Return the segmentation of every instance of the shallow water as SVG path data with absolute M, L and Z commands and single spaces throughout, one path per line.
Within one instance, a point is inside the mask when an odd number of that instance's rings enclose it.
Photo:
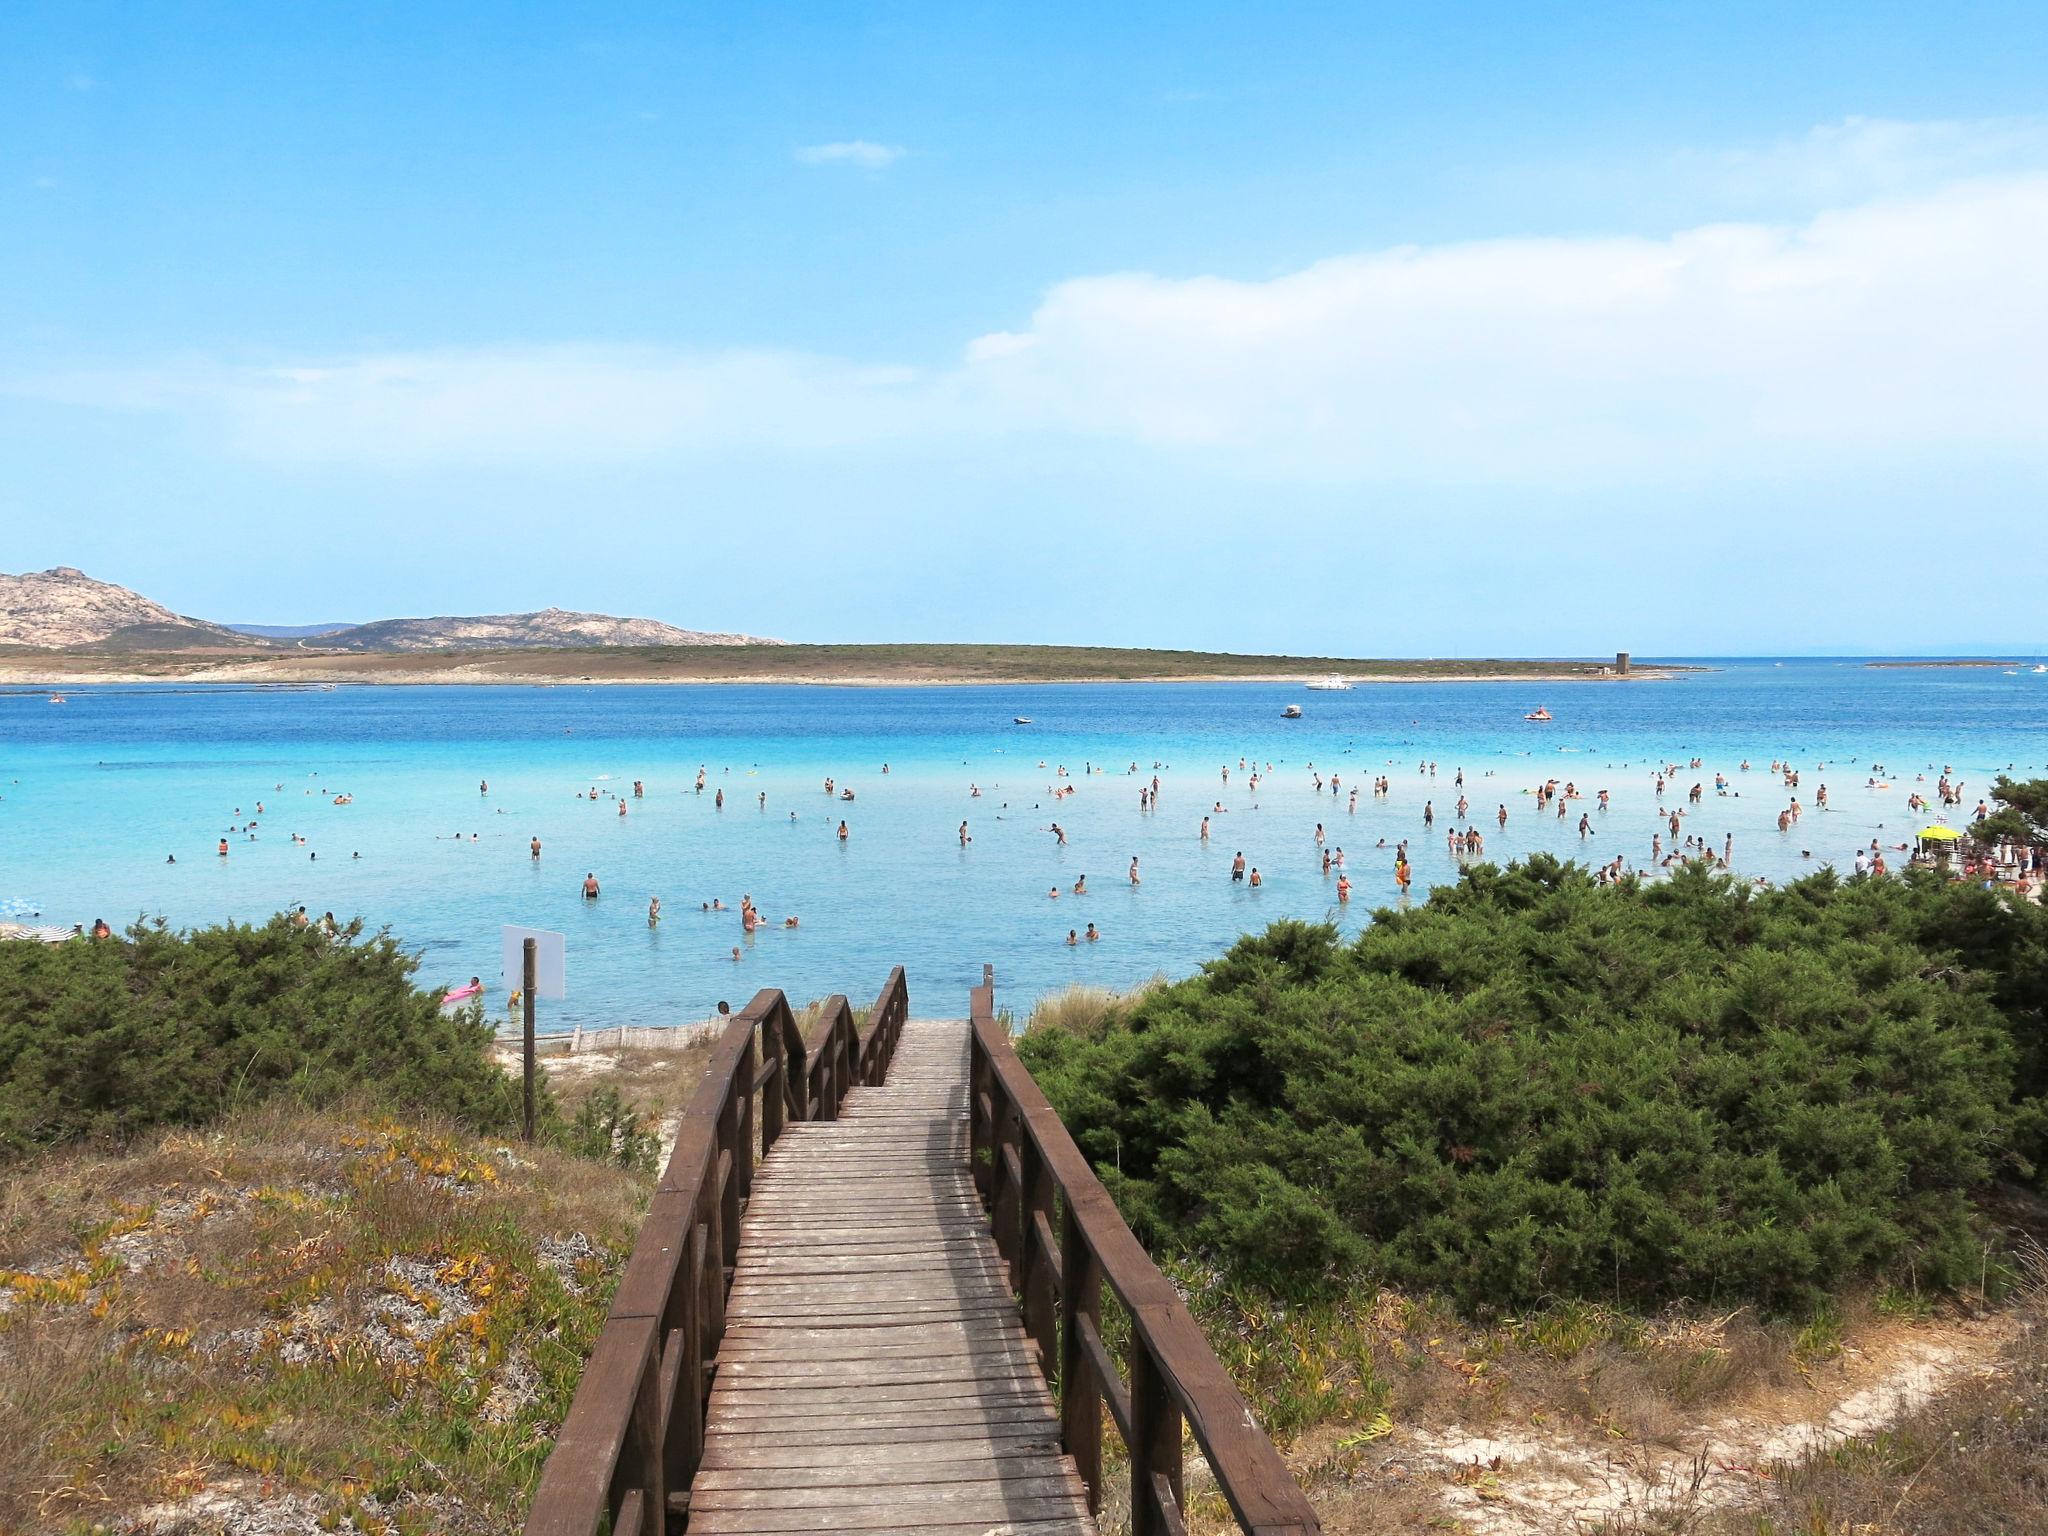
M 1733 840 L 1737 871 L 1777 879 L 1911 836 L 1914 777 L 1953 764 L 1973 805 L 1995 772 L 2048 766 L 2048 676 L 1801 660 L 1727 662 L 1668 682 L 1399 684 L 1320 694 L 1283 684 L 1060 685 L 893 689 L 760 686 L 345 688 L 331 692 L 77 687 L 55 708 L 38 693 L 0 694 L 0 915 L 86 923 L 160 913 L 181 926 L 302 905 L 387 926 L 422 956 L 428 985 L 484 975 L 495 1010 L 501 922 L 567 933 L 569 998 L 543 1005 L 543 1025 L 691 1022 L 766 985 L 806 998 L 842 990 L 864 1002 L 893 963 L 905 964 L 918 1012 L 958 1012 L 987 960 L 1010 1007 L 1074 981 L 1116 986 L 1189 970 L 1278 916 L 1333 917 L 1353 931 L 1395 897 L 1392 844 L 1409 838 L 1418 894 L 1455 872 L 1445 846 L 1459 766 L 1491 860 L 1542 850 L 1647 864 L 1659 817 L 1649 765 L 1702 757 L 1666 794 L 1672 808 L 1696 780 L 1709 788 L 1685 830 Z M 1774 825 L 1788 794 L 1764 768 L 1776 757 L 1801 766 L 1807 815 L 1787 838 Z M 1588 792 L 1563 821 L 1534 815 L 1526 789 L 1554 775 Z M 1341 913 L 1312 836 L 1317 821 L 1346 853 L 1354 899 Z M 744 940 L 736 911 L 701 913 L 713 896 L 734 907 L 751 892 L 772 926 Z M 1266 879 L 1258 891 L 1228 881 L 1239 848 Z M 1254 803 L 1238 759 L 1274 765 Z M 1343 795 L 1313 792 L 1308 763 L 1342 777 Z M 1065 933 L 1094 921 L 1102 942 L 1067 948 Z M 1862 789 L 1874 761 L 1888 766 L 1894 789 Z M 858 794 L 848 805 L 821 792 L 827 774 Z M 1138 809 L 1157 763 L 1160 809 Z M 604 883 L 598 902 L 578 897 L 586 870 Z M 1221 798 L 1208 845 L 1197 840 L 1198 821 Z M 644 920 L 650 893 L 665 904 L 658 929 Z M 1385 801 L 1369 794 L 1374 773 L 1393 776 Z M 1575 826 L 1584 808 L 1599 830 L 1583 844 Z M 1556 716 L 1547 726 L 1521 720 L 1538 703 Z M 616 814 L 635 777 L 648 792 Z M 1823 781 L 1834 805 L 1810 809 Z M 1614 809 L 1590 810 L 1604 786 Z

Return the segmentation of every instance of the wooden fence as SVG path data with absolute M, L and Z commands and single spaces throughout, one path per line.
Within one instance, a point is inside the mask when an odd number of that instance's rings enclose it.
M 1191 1430 L 1241 1530 L 1259 1536 L 1301 1536 L 1321 1530 L 1316 1515 L 1183 1303 L 1123 1221 L 1111 1198 L 1018 1057 L 1006 1026 L 995 1018 L 992 975 L 972 995 L 972 1142 L 976 1175 L 1030 1335 L 1058 1392 L 1063 1442 L 1088 1488 L 1091 1509 L 1100 1505 L 1103 1481 L 1102 1426 L 1105 1405 L 1129 1456 L 1132 1536 L 1181 1536 L 1184 1531 L 1183 1423 Z M 1101 1333 L 1101 1296 L 1105 1284 L 1128 1313 L 1131 1336 L 1121 1373 Z

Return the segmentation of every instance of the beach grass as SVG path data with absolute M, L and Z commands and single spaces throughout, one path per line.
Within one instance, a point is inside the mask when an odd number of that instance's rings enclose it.
M 145 1528 L 350 1529 L 398 1533 L 513 1531 L 597 1333 L 651 1181 L 602 1162 L 472 1137 L 445 1123 L 368 1112 L 312 1112 L 279 1103 L 201 1131 L 170 1131 L 124 1154 L 62 1150 L 16 1164 L 0 1185 L 0 1439 L 10 1448 L 0 1486 L 0 1530 L 87 1531 Z

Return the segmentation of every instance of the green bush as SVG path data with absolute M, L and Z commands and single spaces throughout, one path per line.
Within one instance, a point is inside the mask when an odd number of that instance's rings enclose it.
M 1152 991 L 1091 1038 L 1052 1031 L 1025 1036 L 1024 1058 L 1138 1229 L 1153 1242 L 1203 1251 L 1237 1278 L 1297 1296 L 1361 1277 L 1446 1291 L 1468 1306 L 1520 1307 L 1565 1295 L 1647 1303 L 1678 1297 L 1802 1309 L 1855 1279 L 1895 1276 L 1938 1287 L 1978 1275 L 1982 1240 L 1970 1195 L 2000 1176 L 2031 1176 L 2040 1141 L 2043 914 L 1931 878 L 1839 881 L 1827 873 L 1767 894 L 1691 869 L 1657 885 L 1600 886 L 1581 869 L 1542 856 L 1505 870 L 1482 866 L 1410 912 L 1385 912 L 1348 947 L 1327 927 L 1288 922 L 1243 940 L 1197 977 Z
M 490 1058 L 492 1032 L 476 1007 L 450 1014 L 411 981 L 418 962 L 385 933 L 363 938 L 358 925 L 332 938 L 278 916 L 262 926 L 225 925 L 182 933 L 140 923 L 121 939 L 0 943 L 0 1148 L 13 1151 L 84 1136 L 123 1140 L 156 1125 L 200 1123 L 283 1092 L 315 1106 L 353 1095 L 406 1109 L 438 1110 L 478 1129 L 510 1129 L 518 1124 L 519 1089 Z

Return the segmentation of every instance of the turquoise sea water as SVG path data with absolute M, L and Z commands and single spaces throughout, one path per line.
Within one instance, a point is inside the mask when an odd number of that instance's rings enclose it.
M 1715 669 L 1665 682 L 1397 684 L 1326 694 L 1275 683 L 869 689 L 760 686 L 344 688 L 330 692 L 212 690 L 173 686 L 70 689 L 61 708 L 36 693 L 0 694 L 0 915 L 67 923 L 161 914 L 180 926 L 302 905 L 387 926 L 423 957 L 422 982 L 451 985 L 480 972 L 498 1012 L 498 926 L 509 921 L 567 933 L 569 999 L 544 1006 L 546 1025 L 689 1022 L 771 985 L 802 999 L 842 990 L 862 1002 L 902 962 L 919 1012 L 957 1011 L 988 960 L 1011 1007 L 1073 981 L 1118 986 L 1188 971 L 1273 918 L 1334 916 L 1350 931 L 1395 898 L 1392 844 L 1409 838 L 1418 895 L 1455 871 L 1446 847 L 1459 767 L 1491 860 L 1542 850 L 1648 865 L 1652 831 L 1663 831 L 1651 765 L 1705 759 L 1680 775 L 1662 804 L 1680 808 L 1693 781 L 1709 786 L 1685 830 L 1733 840 L 1737 871 L 1777 879 L 1911 836 L 1907 793 L 1952 765 L 1973 805 L 1996 771 L 2041 772 L 2048 763 L 2048 675 L 1807 661 L 1708 663 Z M 1553 775 L 1587 791 L 1565 820 L 1536 815 L 1526 789 Z M 1774 827 L 1789 794 L 1765 768 L 1776 757 L 1800 766 L 1806 816 L 1788 837 Z M 1317 821 L 1345 855 L 1354 898 L 1341 914 L 1312 834 Z M 714 896 L 733 909 L 751 892 L 770 926 L 744 940 L 737 912 L 700 912 Z M 1266 880 L 1256 892 L 1228 879 L 1238 849 Z M 1341 777 L 1343 793 L 1314 792 L 1308 764 Z M 1094 921 L 1102 941 L 1069 949 L 1065 933 Z M 1159 808 L 1141 812 L 1138 791 L 1158 772 Z M 1893 789 L 1864 789 L 1873 762 L 1886 765 Z M 858 795 L 850 805 L 822 793 L 827 774 Z M 587 870 L 604 884 L 595 903 L 578 896 Z M 658 929 L 644 917 L 651 893 L 665 904 Z M 1547 726 L 1520 718 L 1539 703 L 1556 716 Z M 1271 761 L 1254 803 L 1247 772 Z M 1391 795 L 1371 796 L 1373 775 L 1391 775 Z M 1832 808 L 1810 809 L 1824 781 Z M 1599 830 L 1581 842 L 1581 809 Z

